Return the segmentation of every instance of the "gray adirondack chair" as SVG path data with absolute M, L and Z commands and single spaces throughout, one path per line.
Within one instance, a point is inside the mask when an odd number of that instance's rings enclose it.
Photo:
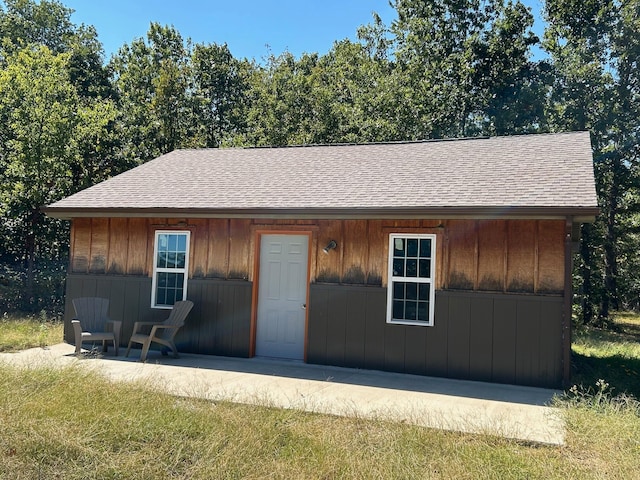
M 177 332 L 184 324 L 187 316 L 194 305 L 192 301 L 187 300 L 185 301 L 176 301 L 169 316 L 164 322 L 135 322 L 132 335 L 129 341 L 127 351 L 125 355 L 128 358 L 132 343 L 138 343 L 142 344 L 142 350 L 140 358 L 142 362 L 146 361 L 147 355 L 152 342 L 160 344 L 171 349 L 173 353 L 174 358 L 178 358 L 178 353 L 174 342 L 174 338 Z M 151 326 L 150 333 L 147 334 L 140 331 L 145 327 Z M 166 348 L 163 348 L 161 353 L 166 354 Z
M 120 338 L 120 334 L 122 322 L 111 320 L 108 316 L 109 300 L 104 298 L 92 297 L 77 298 L 72 300 L 73 305 L 76 315 L 72 320 L 72 324 L 74 331 L 76 354 L 81 352 L 82 343 L 87 342 L 102 342 L 104 353 L 108 348 L 108 342 L 113 342 L 115 353 L 117 357 Z

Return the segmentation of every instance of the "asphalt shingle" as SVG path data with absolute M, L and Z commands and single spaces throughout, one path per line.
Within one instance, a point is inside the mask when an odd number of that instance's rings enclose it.
M 358 212 L 374 210 L 454 208 L 458 209 L 563 208 L 594 210 L 597 206 L 589 132 L 561 133 L 420 142 L 234 149 L 206 149 L 176 150 L 53 204 L 44 210 L 51 216 L 79 216 L 84 212 L 116 209 L 122 213 L 145 210 L 219 212 L 299 210 L 352 210 Z

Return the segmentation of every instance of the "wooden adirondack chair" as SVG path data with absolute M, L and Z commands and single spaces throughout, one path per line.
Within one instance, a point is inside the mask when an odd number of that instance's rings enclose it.
M 116 357 L 118 354 L 118 350 L 120 338 L 120 333 L 122 322 L 111 320 L 108 316 L 109 300 L 104 298 L 92 297 L 84 297 L 73 299 L 72 301 L 76 315 L 72 320 L 72 324 L 75 338 L 76 354 L 81 353 L 82 342 L 92 342 L 101 341 L 103 345 L 103 351 L 106 352 L 108 347 L 107 342 L 113 342 Z
M 146 361 L 148 351 L 152 342 L 171 348 L 174 358 L 178 358 L 178 354 L 177 349 L 173 340 L 177 332 L 184 324 L 186 317 L 194 305 L 192 301 L 187 300 L 185 301 L 177 301 L 174 305 L 169 317 L 163 322 L 159 323 L 155 322 L 135 322 L 132 335 L 129 342 L 125 356 L 128 357 L 133 342 L 142 344 L 142 350 L 140 358 L 142 362 Z M 146 326 L 151 326 L 150 334 L 140 333 L 141 328 Z M 163 348 L 162 353 L 166 355 L 166 349 Z

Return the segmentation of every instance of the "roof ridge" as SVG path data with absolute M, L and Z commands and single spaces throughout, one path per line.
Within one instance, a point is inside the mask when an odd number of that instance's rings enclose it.
M 173 151 L 191 151 L 214 150 L 249 150 L 272 149 L 287 149 L 317 147 L 334 147 L 357 146 L 399 145 L 406 144 L 419 144 L 449 142 L 458 142 L 478 140 L 490 140 L 520 137 L 537 137 L 551 135 L 559 135 L 581 133 L 589 132 L 585 130 L 576 130 L 574 131 L 535 133 L 519 133 L 508 135 L 498 135 L 490 136 L 484 135 L 472 137 L 460 137 L 436 138 L 417 140 L 400 140 L 372 142 L 365 142 L 361 143 L 355 142 L 323 143 L 295 144 L 289 145 L 261 145 L 222 147 L 190 148 L 179 148 Z

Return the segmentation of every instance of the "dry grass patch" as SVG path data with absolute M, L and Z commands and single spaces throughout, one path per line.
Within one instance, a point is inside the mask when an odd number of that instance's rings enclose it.
M 636 344 L 640 323 L 637 317 L 622 317 L 620 332 L 578 331 L 574 351 L 581 385 L 558 401 L 567 422 L 567 444 L 561 447 L 532 444 L 488 436 L 461 434 L 398 423 L 306 413 L 298 411 L 174 397 L 139 384 L 113 384 L 96 373 L 79 367 L 52 369 L 44 366 L 22 369 L 0 363 L 0 478 L 129 479 L 337 479 L 341 478 L 394 479 L 416 478 L 435 479 L 566 479 L 634 479 L 640 470 L 640 404 L 631 396 L 615 396 L 621 391 L 632 392 L 634 376 L 622 368 L 612 394 L 614 370 L 608 367 L 618 360 L 632 369 L 640 357 Z M 23 348 L 59 342 L 62 336 L 61 328 L 52 341 L 39 338 L 33 345 L 34 332 L 41 333 L 40 323 L 35 319 L 25 323 L 13 322 L 13 331 L 26 331 L 30 340 Z M 16 349 L 22 340 L 10 341 L 0 332 L 2 347 Z
M 331 416 L 279 409 L 174 397 L 148 389 L 144 385 L 111 383 L 97 374 L 78 367 L 21 369 L 0 364 L 0 424 L 2 428 L 2 445 L 0 449 L 0 478 L 131 479 L 219 479 L 256 478 L 295 479 L 359 478 L 385 479 L 394 478 L 498 479 L 509 478 L 631 478 L 640 468 L 637 440 L 640 436 L 640 417 L 612 410 L 611 417 L 577 406 L 568 406 L 569 442 L 565 447 L 542 446 L 487 436 L 440 431 L 399 423 Z
M 63 321 L 49 317 L 43 312 L 38 316 L 22 314 L 5 314 L 0 317 L 0 352 L 13 352 L 29 348 L 42 347 L 59 343 L 63 341 Z

